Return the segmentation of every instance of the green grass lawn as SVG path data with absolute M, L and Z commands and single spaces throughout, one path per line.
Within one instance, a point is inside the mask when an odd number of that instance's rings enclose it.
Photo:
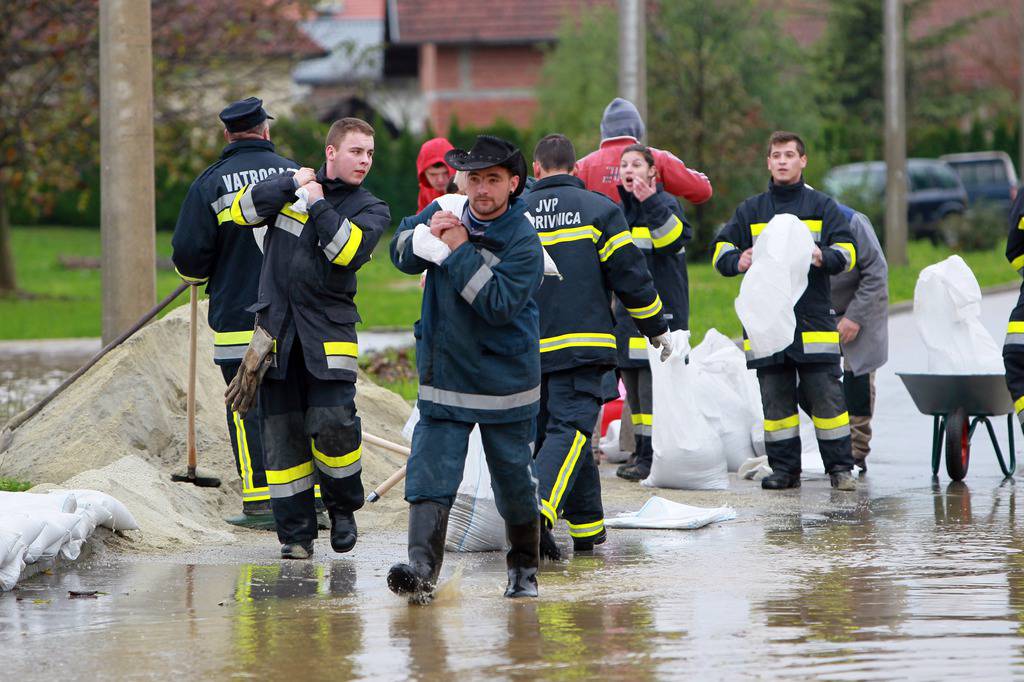
M 78 270 L 63 268 L 58 261 L 59 257 L 100 257 L 100 234 L 98 230 L 54 227 L 22 227 L 14 229 L 13 246 L 20 287 L 28 296 L 0 299 L 0 339 L 62 338 L 100 336 L 101 279 L 99 270 Z M 363 322 L 360 328 L 409 328 L 419 315 L 420 295 L 417 278 L 401 274 L 391 264 L 383 240 L 373 259 L 360 270 L 358 302 Z M 733 301 L 739 290 L 740 278 L 725 278 L 718 275 L 706 260 L 689 265 L 693 344 L 698 343 L 711 326 L 730 336 L 739 336 L 740 328 L 733 309 Z M 890 297 L 893 302 L 910 299 L 920 270 L 947 257 L 952 252 L 925 242 L 914 242 L 909 247 L 910 266 L 890 270 Z M 989 251 L 962 254 L 983 287 L 1020 281 L 1007 262 L 1001 245 Z M 180 281 L 172 270 L 157 270 L 157 300 L 173 290 Z M 170 232 L 158 232 L 157 237 L 157 254 L 164 259 L 170 256 Z M 187 297 L 181 295 L 175 305 L 187 303 Z
M 15 479 L 0 477 L 0 491 L 11 492 L 20 492 L 25 491 L 32 487 L 32 484 L 28 482 L 15 480 Z

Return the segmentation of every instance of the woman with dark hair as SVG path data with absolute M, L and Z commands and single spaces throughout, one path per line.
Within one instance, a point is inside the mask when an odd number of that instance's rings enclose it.
M 620 185 L 618 189 L 633 241 L 644 254 L 659 296 L 653 305 L 640 309 L 628 309 L 616 298 L 615 305 L 618 366 L 626 389 L 635 435 L 634 456 L 617 470 L 617 476 L 629 480 L 642 480 L 649 475 L 653 458 L 651 438 L 653 404 L 651 372 L 647 354 L 647 340 L 638 330 L 633 319 L 644 319 L 662 311 L 671 330 L 688 329 L 688 283 L 685 255 L 685 243 L 692 237 L 692 229 L 685 219 L 678 201 L 656 182 L 656 169 L 653 154 L 649 148 L 640 144 L 631 144 L 623 150 L 620 163 Z

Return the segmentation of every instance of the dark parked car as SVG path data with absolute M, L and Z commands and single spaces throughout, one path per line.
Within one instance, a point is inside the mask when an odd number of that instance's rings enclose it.
M 908 195 L 908 226 L 911 239 L 926 237 L 935 240 L 943 233 L 943 221 L 958 219 L 966 212 L 968 201 L 967 193 L 956 172 L 946 162 L 935 159 L 916 159 L 907 160 Z M 885 162 L 876 161 L 837 166 L 827 172 L 823 181 L 825 191 L 855 209 L 870 213 L 872 208 L 871 203 L 880 208 L 884 203 L 886 176 Z M 882 230 L 882 225 L 876 225 L 877 230 Z
M 1003 211 L 1008 211 L 1017 190 L 1018 178 L 1012 161 L 1005 152 L 987 151 L 944 155 L 940 158 L 950 164 L 959 177 L 967 192 L 970 204 L 985 203 L 991 204 Z

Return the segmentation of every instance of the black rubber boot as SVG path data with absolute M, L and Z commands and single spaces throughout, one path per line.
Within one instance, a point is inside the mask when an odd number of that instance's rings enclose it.
M 650 473 L 650 465 L 644 466 L 638 463 L 631 466 L 624 465 L 619 467 L 616 472 L 617 476 L 626 480 L 633 481 L 640 481 L 646 479 Z
M 426 601 L 432 597 L 443 560 L 444 546 L 450 508 L 436 502 L 426 501 L 411 504 L 409 509 L 408 546 L 409 563 L 397 563 L 392 566 L 387 577 L 387 583 L 392 592 L 402 595 L 411 595 L 413 599 Z
M 335 511 L 331 511 L 331 545 L 333 550 L 338 553 L 345 553 L 351 550 L 355 546 L 357 539 L 357 529 L 354 514 L 350 512 Z
M 541 520 L 539 514 L 532 522 L 520 525 L 506 525 L 507 535 L 511 547 L 507 555 L 508 585 L 504 594 L 507 598 L 538 597 L 537 573 L 539 562 Z
M 540 540 L 539 547 L 540 557 L 545 559 L 557 561 L 561 559 L 561 553 L 556 543 L 551 529 L 547 527 L 547 522 L 543 522 L 540 531 Z
M 763 489 L 774 490 L 779 490 L 795 488 L 799 488 L 801 484 L 799 474 L 794 475 L 783 472 L 775 472 L 761 480 L 761 486 Z
M 592 536 L 580 538 L 573 537 L 573 543 L 574 553 L 581 552 L 587 552 L 592 551 L 596 545 L 602 544 L 606 541 L 607 537 L 606 531 L 603 527 L 598 534 Z

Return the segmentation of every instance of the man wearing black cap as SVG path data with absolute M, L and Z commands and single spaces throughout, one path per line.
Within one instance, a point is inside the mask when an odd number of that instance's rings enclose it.
M 277 154 L 270 139 L 269 116 L 258 98 L 250 97 L 229 105 L 220 114 L 227 143 L 218 161 L 209 167 L 193 182 L 182 205 L 172 240 L 174 264 L 179 275 L 189 284 L 206 284 L 210 302 L 208 320 L 214 332 L 214 360 L 221 368 L 226 381 L 234 377 L 253 333 L 255 315 L 247 310 L 256 300 L 266 226 L 250 233 L 232 228 L 230 206 L 235 194 L 242 186 L 297 169 L 297 163 Z M 227 521 L 241 526 L 272 529 L 274 524 L 264 467 L 260 411 L 253 410 L 243 417 L 228 408 L 227 421 L 231 443 L 242 484 L 243 514 Z
M 534 419 L 538 413 L 540 394 L 539 317 L 533 297 L 543 277 L 543 250 L 520 198 L 526 177 L 526 163 L 517 147 L 501 139 L 482 134 L 469 152 L 453 148 L 444 158 L 450 167 L 468 172 L 467 205 L 458 216 L 433 203 L 417 215 L 403 219 L 391 243 L 391 257 L 397 268 L 409 274 L 426 273 L 421 319 L 414 328 L 420 384 L 418 399 L 420 418 L 413 435 L 405 498 L 409 502 L 408 563 L 394 564 L 387 576 L 391 591 L 425 600 L 432 594 L 441 568 L 448 517 L 462 477 L 470 432 L 479 423 L 498 510 L 505 521 L 509 543 L 507 597 L 536 596 L 540 528 L 536 482 L 531 469 Z

